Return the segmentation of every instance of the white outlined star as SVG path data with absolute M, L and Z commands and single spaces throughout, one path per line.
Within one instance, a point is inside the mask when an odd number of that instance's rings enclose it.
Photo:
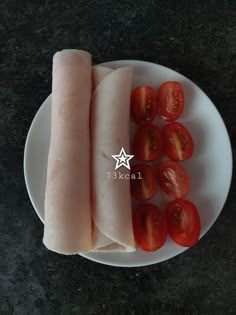
M 130 170 L 130 168 L 129 161 L 135 156 L 133 155 L 127 155 L 123 147 L 122 148 L 119 154 L 117 155 L 112 155 L 112 159 L 113 157 L 116 161 L 116 165 L 115 170 L 119 169 L 122 165 L 123 166 Z

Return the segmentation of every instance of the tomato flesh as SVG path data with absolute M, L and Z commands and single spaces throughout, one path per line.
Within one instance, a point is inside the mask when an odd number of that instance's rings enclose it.
M 182 114 L 184 107 L 184 92 L 182 87 L 180 83 L 175 81 L 168 81 L 164 83 L 160 86 L 160 87 L 157 94 L 157 114 L 163 119 L 169 122 L 176 120 Z
M 199 214 L 197 209 L 194 204 L 187 200 L 182 199 L 178 199 L 169 203 L 166 208 L 166 213 L 168 229 L 169 234 L 173 241 L 179 245 L 186 247 L 190 247 L 195 245 L 199 239 L 201 227 L 201 223 Z
M 157 159 L 160 155 L 162 151 L 162 141 L 160 129 L 156 126 L 155 126 L 150 123 L 147 123 L 139 127 L 134 137 L 133 144 L 133 152 L 136 158 L 141 161 L 153 161 Z
M 165 214 L 162 213 L 159 208 L 151 204 L 143 204 L 136 209 L 133 216 L 133 227 L 134 235 L 137 245 L 145 251 L 150 251 L 148 252 L 154 251 L 162 247 L 166 241 L 167 235 L 167 226 Z
M 186 172 L 183 167 L 176 162 L 169 160 L 165 160 L 167 161 L 163 161 L 158 165 L 157 172 L 158 181 L 162 190 L 171 197 L 174 198 L 182 198 L 188 195 L 188 194 L 190 190 L 190 182 L 188 174 Z
M 132 94 L 131 95 L 131 116 L 134 121 L 138 124 L 140 124 L 144 123 L 148 121 L 150 122 L 155 118 L 156 112 L 156 96 L 155 91 L 152 87 L 146 86 L 140 86 L 133 90 Z
M 147 200 L 151 198 L 155 195 L 157 186 L 157 181 L 154 169 L 149 165 L 148 165 L 141 163 L 140 164 L 136 164 L 132 166 L 131 170 L 130 183 L 131 195 L 136 199 L 140 201 L 142 201 Z M 133 176 L 134 174 L 134 178 L 132 178 Z
M 193 155 L 194 147 L 193 141 L 190 133 L 189 132 L 181 123 L 177 122 L 171 122 L 163 127 L 162 129 L 163 149 L 164 152 L 170 159 L 178 161 L 188 159 Z

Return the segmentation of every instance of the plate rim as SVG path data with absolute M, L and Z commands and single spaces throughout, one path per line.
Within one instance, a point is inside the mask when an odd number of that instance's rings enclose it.
M 201 234 L 199 240 L 205 235 L 206 235 L 211 228 L 215 223 L 222 211 L 224 207 L 227 200 L 229 194 L 232 181 L 233 171 L 233 155 L 231 143 L 227 127 L 219 111 L 215 105 L 204 91 L 196 84 L 190 79 L 181 73 L 163 65 L 156 63 L 142 60 L 130 59 L 118 60 L 113 60 L 101 63 L 94 65 L 95 66 L 107 66 L 111 65 L 115 63 L 127 63 L 126 67 L 130 63 L 142 64 L 146 64 L 150 66 L 158 66 L 165 70 L 170 70 L 175 73 L 182 76 L 195 86 L 198 90 L 202 92 L 207 99 L 209 103 L 215 110 L 224 128 L 227 139 L 227 144 L 229 151 L 230 161 L 228 161 L 229 165 L 230 174 L 227 191 L 224 202 L 221 209 L 212 222 L 212 224 L 207 227 L 203 234 Z M 28 131 L 24 147 L 24 155 L 23 164 L 24 176 L 26 187 L 27 192 L 32 205 L 40 220 L 44 224 L 43 220 L 37 208 L 31 195 L 30 190 L 29 184 L 26 172 L 27 158 L 27 149 L 29 146 L 29 140 L 36 120 L 39 113 L 41 112 L 51 99 L 52 94 L 50 93 L 42 103 L 36 112 L 29 128 Z M 187 250 L 192 248 L 183 247 L 179 253 L 175 253 L 157 261 L 153 260 L 146 263 L 141 263 L 129 264 L 123 263 L 122 265 L 118 263 L 109 262 L 89 256 L 89 255 L 94 253 L 77 254 L 94 262 L 99 263 L 105 265 L 117 267 L 129 267 L 127 268 L 148 266 L 160 263 L 173 258 L 181 254 Z M 104 253 L 105 255 L 109 255 L 109 253 Z

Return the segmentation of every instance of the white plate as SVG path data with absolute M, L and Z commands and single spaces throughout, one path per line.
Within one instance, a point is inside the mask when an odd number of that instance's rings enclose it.
M 135 68 L 133 87 L 141 85 L 150 85 L 157 89 L 162 82 L 170 80 L 180 81 L 184 89 L 186 103 L 184 112 L 179 120 L 185 124 L 191 133 L 195 144 L 195 152 L 193 157 L 189 160 L 182 163 L 190 176 L 191 184 L 191 192 L 187 199 L 195 203 L 199 210 L 202 224 L 201 237 L 208 231 L 215 221 L 222 209 L 226 200 L 230 185 L 232 173 L 232 152 L 228 134 L 223 121 L 217 110 L 209 98 L 192 82 L 182 75 L 170 69 L 156 64 L 140 61 L 126 60 L 128 61 L 116 61 L 104 63 L 103 65 L 120 67 L 129 65 Z M 24 172 L 27 189 L 32 203 L 38 215 L 43 223 L 44 217 L 44 192 L 45 188 L 47 159 L 49 147 L 50 131 L 50 121 L 51 97 L 49 96 L 42 105 L 36 115 L 33 121 L 28 134 L 25 146 L 24 159 Z M 163 261 L 182 253 L 186 248 L 176 245 L 168 238 L 166 244 L 159 250 L 153 253 L 149 253 L 139 250 L 134 253 L 90 253 L 83 256 L 91 260 L 108 265 L 129 267 L 149 265 Z M 159 196 L 151 201 L 163 207 L 166 201 Z

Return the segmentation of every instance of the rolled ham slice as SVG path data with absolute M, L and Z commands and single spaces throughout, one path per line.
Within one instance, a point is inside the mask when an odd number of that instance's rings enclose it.
M 43 241 L 46 247 L 51 250 L 59 253 L 70 254 L 82 253 L 90 251 L 92 247 L 91 238 L 92 233 L 91 228 L 90 176 L 90 146 L 89 119 L 91 95 L 92 71 L 90 54 L 84 51 L 71 50 L 67 50 L 56 53 L 53 60 L 52 106 L 51 131 L 51 137 L 48 161 L 46 190 L 45 193 L 45 220 Z
M 111 157 L 120 153 L 122 146 L 129 155 L 129 123 L 130 101 L 131 87 L 133 72 L 131 68 L 127 67 L 121 68 L 116 70 L 105 67 L 97 67 L 93 68 L 93 90 L 91 106 L 92 173 L 92 216 L 94 224 L 93 239 L 93 251 L 124 251 L 128 252 L 135 251 L 135 246 L 132 225 L 132 218 L 130 188 L 130 181 L 127 179 L 113 179 L 113 173 L 115 170 L 116 161 Z M 129 170 L 123 166 L 116 171 L 125 174 L 129 174 Z

